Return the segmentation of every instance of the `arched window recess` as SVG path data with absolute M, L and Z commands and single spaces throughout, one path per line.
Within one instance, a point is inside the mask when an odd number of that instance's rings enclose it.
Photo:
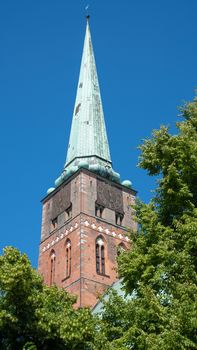
M 115 221 L 116 225 L 121 226 L 122 226 L 123 222 L 124 215 L 121 213 L 115 212 Z
M 65 211 L 65 221 L 67 221 L 71 219 L 72 217 L 72 203 Z
M 96 270 L 97 274 L 105 275 L 105 246 L 104 241 L 102 237 L 103 236 L 99 236 L 96 240 Z
M 71 274 L 71 243 L 70 239 L 67 239 L 66 242 L 65 246 L 66 250 L 66 278 L 69 278 Z
M 102 218 L 103 217 L 104 207 L 96 203 L 95 204 L 95 216 L 98 217 Z
M 55 252 L 53 249 L 50 254 L 50 286 L 52 286 L 55 282 L 55 273 L 56 257 Z

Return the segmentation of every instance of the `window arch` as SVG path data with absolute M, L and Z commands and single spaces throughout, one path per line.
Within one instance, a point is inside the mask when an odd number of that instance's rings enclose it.
M 102 237 L 103 236 L 99 236 L 96 240 L 96 271 L 98 274 L 102 274 L 105 275 L 105 246 L 104 241 Z
M 70 239 L 67 239 L 66 242 L 66 277 L 70 277 L 71 273 L 71 243 Z
M 55 252 L 53 249 L 50 254 L 50 285 L 53 285 L 55 281 L 55 271 L 56 257 Z

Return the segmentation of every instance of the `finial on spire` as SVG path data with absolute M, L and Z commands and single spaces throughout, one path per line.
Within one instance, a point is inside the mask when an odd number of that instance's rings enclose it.
M 89 5 L 90 4 L 86 5 L 85 9 L 86 13 L 86 18 L 87 22 L 89 22 L 90 16 L 88 13 Z

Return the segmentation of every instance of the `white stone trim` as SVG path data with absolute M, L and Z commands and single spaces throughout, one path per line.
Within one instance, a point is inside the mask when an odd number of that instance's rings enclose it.
M 87 227 L 91 227 L 93 230 L 98 232 L 101 233 L 103 232 L 110 236 L 119 238 L 120 239 L 123 241 L 129 242 L 130 240 L 128 236 L 114 231 L 110 231 L 107 227 L 106 229 L 101 226 L 99 226 L 97 227 L 94 222 L 90 222 L 87 220 L 83 221 L 81 221 L 81 225 Z M 79 227 L 79 224 L 77 222 L 72 226 L 69 227 L 71 228 L 66 229 L 65 233 L 62 233 L 49 243 L 42 247 L 42 252 L 44 252 L 51 248 L 53 246 L 60 241 L 70 233 L 68 232 L 72 232 L 75 230 Z M 81 233 L 85 232 L 83 231 L 85 230 L 81 229 Z M 86 242 L 84 239 L 82 243 L 84 243 Z M 86 236 L 85 234 L 84 237 Z

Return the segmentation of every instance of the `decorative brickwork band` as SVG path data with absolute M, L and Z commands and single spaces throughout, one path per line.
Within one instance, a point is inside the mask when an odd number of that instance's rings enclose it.
M 126 234 L 124 236 L 123 234 L 112 231 L 107 228 L 105 228 L 100 225 L 95 225 L 94 221 L 93 223 L 92 223 L 86 220 L 81 222 L 81 226 L 89 227 L 94 230 L 100 233 L 104 233 L 110 236 L 115 237 L 126 242 L 129 242 L 130 240 Z M 70 233 L 77 229 L 79 226 L 80 225 L 76 222 L 72 227 L 72 225 L 63 233 L 59 234 L 49 242 L 47 242 L 47 244 L 42 246 L 42 252 L 44 252 L 50 248 L 51 248 L 61 240 L 66 237 Z

